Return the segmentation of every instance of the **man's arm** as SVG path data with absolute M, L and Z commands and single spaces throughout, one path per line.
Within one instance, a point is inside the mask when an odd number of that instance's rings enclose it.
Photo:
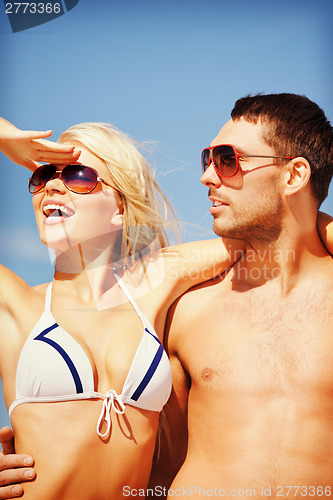
M 175 308 L 179 300 L 171 308 L 169 312 L 166 326 L 165 339 L 165 347 L 171 363 L 173 388 L 171 395 L 161 414 L 158 438 L 149 485 L 149 488 L 163 487 L 166 494 L 168 489 L 184 462 L 186 457 L 188 440 L 187 425 L 187 408 L 190 383 L 190 379 L 179 358 L 177 352 L 177 345 L 181 335 L 177 335 L 178 321 L 173 321 Z
M 318 212 L 317 225 L 318 230 L 320 237 L 322 241 L 329 253 L 333 255 L 333 217 L 327 214 L 322 212 Z
M 171 484 L 182 465 L 185 459 L 187 450 L 187 413 L 179 399 L 176 388 L 172 392 L 168 402 L 165 406 L 160 415 L 160 420 L 157 440 L 152 469 L 148 488 L 165 488 L 165 493 L 169 489 Z M 173 378 L 173 384 L 177 387 L 177 381 Z
M 2 451 L 0 454 L 0 500 L 14 498 L 21 496 L 23 493 L 23 487 L 20 483 L 34 479 L 36 475 L 35 471 L 32 467 L 34 463 L 32 456 L 21 454 L 15 454 L 13 434 L 11 429 L 8 427 L 3 427 L 0 431 L 0 442 L 2 445 Z

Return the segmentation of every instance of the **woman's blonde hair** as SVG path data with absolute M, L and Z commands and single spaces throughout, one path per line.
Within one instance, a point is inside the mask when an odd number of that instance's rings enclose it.
M 115 189 L 117 201 L 123 208 L 123 228 L 121 250 L 122 259 L 142 251 L 148 247 L 153 241 L 158 240 L 160 247 L 166 247 L 169 243 L 167 231 L 179 236 L 179 229 L 172 207 L 154 179 L 154 174 L 148 162 L 138 150 L 141 145 L 115 127 L 109 124 L 93 122 L 88 122 L 72 126 L 60 135 L 58 142 L 82 145 L 97 157 L 104 162 L 108 169 L 112 180 L 110 184 Z

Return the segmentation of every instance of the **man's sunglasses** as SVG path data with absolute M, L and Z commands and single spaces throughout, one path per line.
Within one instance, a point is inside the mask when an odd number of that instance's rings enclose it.
M 240 167 L 239 159 L 244 157 L 263 158 L 293 159 L 296 157 L 286 156 L 278 156 L 250 155 L 242 154 L 237 152 L 234 146 L 230 145 L 218 145 L 206 148 L 202 151 L 201 158 L 201 162 L 202 172 L 205 173 L 205 172 L 212 162 L 213 163 L 217 174 L 222 177 L 232 177 L 236 175 Z
M 99 177 L 97 172 L 92 168 L 87 166 L 76 164 L 68 165 L 63 168 L 63 170 L 57 170 L 57 166 L 50 164 L 45 164 L 35 170 L 29 180 L 29 192 L 33 194 L 37 193 L 45 187 L 46 183 L 56 176 L 59 176 L 66 187 L 71 191 L 78 194 L 87 194 L 93 191 L 97 185 L 98 181 L 107 184 L 103 179 Z

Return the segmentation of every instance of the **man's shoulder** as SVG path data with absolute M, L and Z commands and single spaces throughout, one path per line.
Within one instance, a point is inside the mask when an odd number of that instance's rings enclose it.
M 210 309 L 210 305 L 213 297 L 217 295 L 220 288 L 223 284 L 224 276 L 219 276 L 219 277 L 206 281 L 193 287 L 178 298 L 170 308 L 168 317 L 172 324 L 172 328 L 179 329 L 183 327 L 188 330 L 189 325 L 200 321 L 204 318 Z
M 317 259 L 317 265 L 313 268 L 312 277 L 314 283 L 320 283 L 324 284 L 329 288 L 333 289 L 333 258 L 330 254 L 326 257 Z

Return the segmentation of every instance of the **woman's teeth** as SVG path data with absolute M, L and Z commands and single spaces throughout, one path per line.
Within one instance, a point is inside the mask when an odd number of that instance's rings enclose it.
M 67 206 L 55 204 L 48 204 L 43 208 L 43 212 L 46 217 L 62 217 L 60 216 L 67 217 L 71 217 L 75 212 Z

